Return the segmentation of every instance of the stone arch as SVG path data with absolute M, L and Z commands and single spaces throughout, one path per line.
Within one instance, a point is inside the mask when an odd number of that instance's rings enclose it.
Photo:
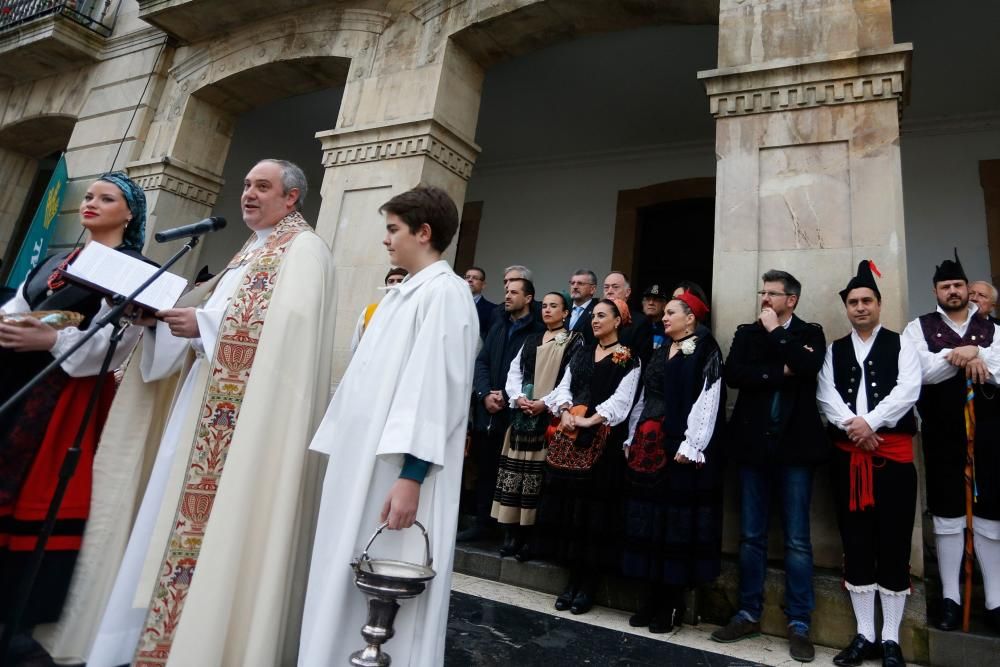
M 331 8 L 311 8 L 273 20 L 257 22 L 219 39 L 178 50 L 155 124 L 166 131 L 166 141 L 148 146 L 144 152 L 148 157 L 170 156 L 198 167 L 214 171 L 219 170 L 228 150 L 228 137 L 233 115 L 277 99 L 339 85 L 363 75 L 377 38 L 388 23 L 389 15 L 382 12 Z
M 670 23 L 693 24 L 718 24 L 719 0 L 673 0 L 669 2 L 637 2 L 633 0 L 541 0 L 529 4 L 508 0 L 488 9 L 479 9 L 475 3 L 467 3 L 449 15 L 453 29 L 450 37 L 481 65 L 485 67 L 559 43 L 590 34 L 618 31 Z M 425 23 L 436 20 L 440 11 L 440 2 L 425 2 L 412 13 Z
M 21 117 L 0 126 L 0 175 L 6 185 L 0 193 L 0 256 L 3 260 L 3 271 L 11 264 L 22 241 L 34 209 L 39 201 L 55 162 L 52 156 L 66 149 L 77 120 L 74 115 L 55 113 Z
M 272 19 L 251 23 L 223 36 L 178 48 L 164 84 L 164 90 L 139 161 L 129 165 L 129 172 L 147 191 L 153 227 L 177 220 L 196 220 L 212 213 L 223 185 L 222 176 L 238 114 L 280 99 L 346 85 L 351 79 L 360 79 L 370 66 L 375 44 L 391 17 L 383 12 L 325 7 L 313 7 Z M 180 271 L 191 271 L 199 260 L 200 248 L 185 260 Z M 169 250 L 150 247 L 154 259 Z M 316 162 L 322 158 L 317 142 Z M 330 128 L 336 124 L 336 118 L 330 118 Z
M 15 120 L 0 127 L 0 148 L 18 153 L 33 159 L 43 158 L 55 152 L 65 150 L 77 120 L 75 116 L 67 114 L 40 114 Z

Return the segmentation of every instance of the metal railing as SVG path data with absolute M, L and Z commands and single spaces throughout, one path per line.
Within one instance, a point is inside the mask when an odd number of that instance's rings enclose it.
M 44 16 L 61 15 L 106 37 L 110 36 L 112 29 L 103 23 L 109 12 L 112 3 L 111 0 L 0 0 L 0 35 L 16 27 Z

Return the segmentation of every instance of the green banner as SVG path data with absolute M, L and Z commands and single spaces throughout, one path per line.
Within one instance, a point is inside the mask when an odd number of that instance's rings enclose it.
M 16 288 L 23 282 L 30 270 L 45 258 L 48 244 L 53 232 L 53 223 L 60 210 L 68 180 L 69 179 L 64 155 L 58 162 L 36 212 L 7 280 L 7 286 Z

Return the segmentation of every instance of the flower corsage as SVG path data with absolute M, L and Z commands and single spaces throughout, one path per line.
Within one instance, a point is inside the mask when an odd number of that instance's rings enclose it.
M 679 346 L 681 351 L 684 355 L 689 356 L 695 352 L 697 343 L 697 336 L 693 336 L 682 341 Z
M 612 353 L 612 362 L 620 366 L 625 367 L 631 358 L 631 352 L 629 348 L 621 345 L 618 345 Z

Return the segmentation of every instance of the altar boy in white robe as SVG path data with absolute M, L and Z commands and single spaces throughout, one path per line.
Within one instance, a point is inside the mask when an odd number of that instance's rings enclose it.
M 307 591 L 299 653 L 299 666 L 347 664 L 350 653 L 363 647 L 360 630 L 367 617 L 366 598 L 355 588 L 350 564 L 382 521 L 394 532 L 383 533 L 372 547 L 371 556 L 423 563 L 425 542 L 419 529 L 406 530 L 418 519 L 429 531 L 436 576 L 421 596 L 403 602 L 394 624 L 395 635 L 386 647 L 396 665 L 431 666 L 443 663 L 466 426 L 479 327 L 477 312 L 467 285 L 441 257 L 458 229 L 458 211 L 450 196 L 436 187 L 419 187 L 396 196 L 382 206 L 387 232 L 384 241 L 392 264 L 409 270 L 408 277 L 384 296 L 336 392 L 310 448 L 329 454 Z

